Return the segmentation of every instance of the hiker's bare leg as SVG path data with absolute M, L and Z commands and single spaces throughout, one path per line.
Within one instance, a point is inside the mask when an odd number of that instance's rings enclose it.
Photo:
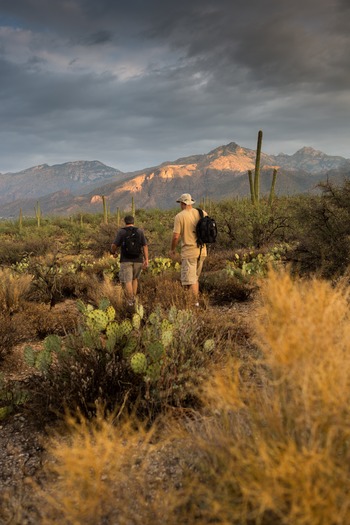
M 138 286 L 138 279 L 134 279 L 132 282 L 133 297 L 136 297 Z
M 133 287 L 133 282 L 129 281 L 129 282 L 124 283 L 125 296 L 126 296 L 127 301 L 132 302 L 134 298 Z
M 191 285 L 190 284 L 190 289 L 196 303 L 198 301 L 199 289 L 199 283 L 197 280 L 197 282 Z

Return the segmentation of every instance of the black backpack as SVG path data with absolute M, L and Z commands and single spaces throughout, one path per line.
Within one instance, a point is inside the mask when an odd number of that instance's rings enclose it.
M 198 247 L 202 247 L 205 244 L 215 243 L 217 235 L 217 227 L 215 219 L 208 216 L 209 215 L 204 216 L 203 210 L 199 208 L 195 208 L 200 212 L 200 218 L 196 226 L 196 230 L 197 242 Z
M 136 227 L 130 227 L 124 228 L 126 232 L 125 236 L 123 240 L 122 245 L 123 251 L 126 257 L 131 258 L 136 258 L 140 256 L 142 252 L 142 248 L 141 237 Z

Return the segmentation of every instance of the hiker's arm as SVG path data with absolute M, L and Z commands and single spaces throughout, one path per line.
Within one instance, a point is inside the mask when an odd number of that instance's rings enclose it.
M 116 258 L 118 256 L 117 245 L 114 243 L 111 244 L 111 250 L 110 248 L 111 254 Z
M 171 243 L 170 256 L 173 257 L 175 256 L 175 250 L 178 244 L 180 238 L 180 234 L 178 233 L 173 232 L 172 242 Z
M 144 245 L 143 248 L 143 253 L 144 259 L 143 264 L 143 268 L 147 268 L 149 264 L 148 246 L 146 245 Z

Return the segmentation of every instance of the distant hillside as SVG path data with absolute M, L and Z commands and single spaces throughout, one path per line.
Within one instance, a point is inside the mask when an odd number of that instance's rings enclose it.
M 52 166 L 41 166 L 15 174 L 0 175 L 0 216 L 5 217 L 17 216 L 21 207 L 24 214 L 33 215 L 34 206 L 39 197 L 42 213 L 53 215 L 66 215 L 82 212 L 96 212 L 102 210 L 101 195 L 105 195 L 112 213 L 118 207 L 123 210 L 130 208 L 132 196 L 138 208 L 167 208 L 175 206 L 176 199 L 181 193 L 190 192 L 198 202 L 203 197 L 209 197 L 214 200 L 236 196 L 249 196 L 248 170 L 255 170 L 255 150 L 244 148 L 233 142 L 214 149 L 207 154 L 195 155 L 165 162 L 157 166 L 127 174 L 106 166 L 99 162 L 78 162 Z M 282 195 L 292 195 L 298 193 L 315 192 L 318 183 L 327 179 L 340 183 L 346 177 L 350 177 L 350 160 L 337 156 L 330 156 L 306 146 L 292 155 L 280 154 L 276 156 L 261 153 L 261 193 L 267 193 L 270 187 L 273 169 L 278 169 L 276 193 Z
M 8 204 L 16 200 L 29 199 L 37 199 L 54 192 L 59 191 L 69 192 L 73 195 L 78 195 L 89 191 L 107 181 L 119 181 L 123 179 L 124 175 L 120 170 L 107 166 L 98 161 L 78 161 L 50 166 L 46 164 L 37 166 L 15 173 L 10 173 L 0 174 L 0 204 Z

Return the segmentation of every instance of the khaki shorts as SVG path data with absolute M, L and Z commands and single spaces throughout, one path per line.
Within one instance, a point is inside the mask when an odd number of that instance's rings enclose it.
M 201 257 L 200 259 L 196 258 L 186 259 L 182 259 L 181 264 L 181 284 L 185 286 L 190 285 L 197 283 L 201 273 L 205 257 Z
M 120 264 L 119 279 L 121 283 L 127 283 L 139 278 L 140 275 L 142 270 L 143 263 L 139 262 L 122 262 Z

